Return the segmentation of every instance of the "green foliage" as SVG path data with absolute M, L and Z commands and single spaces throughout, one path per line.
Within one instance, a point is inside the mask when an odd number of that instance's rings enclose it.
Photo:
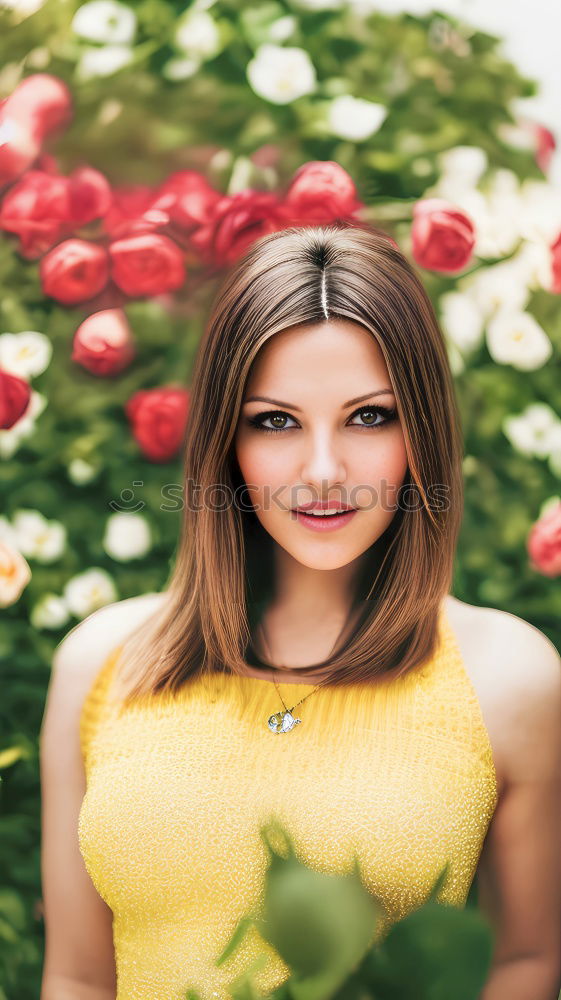
M 452 996 L 461 1000 L 477 1000 L 489 971 L 492 955 L 492 932 L 486 921 L 474 909 L 461 909 L 436 901 L 448 867 L 439 875 L 426 902 L 401 920 L 396 920 L 384 936 L 376 933 L 383 907 L 362 883 L 358 858 L 354 858 L 354 870 L 346 876 L 316 871 L 299 861 L 287 829 L 274 817 L 259 831 L 270 855 L 261 914 L 244 916 L 217 962 L 218 966 L 231 955 L 253 922 L 263 938 L 273 946 L 291 971 L 288 978 L 268 996 L 268 1000 L 448 1000 Z M 228 988 L 234 1000 L 257 1000 L 260 995 L 252 981 L 255 966 L 237 978 Z M 197 993 L 189 989 L 185 1000 L 199 1000 Z

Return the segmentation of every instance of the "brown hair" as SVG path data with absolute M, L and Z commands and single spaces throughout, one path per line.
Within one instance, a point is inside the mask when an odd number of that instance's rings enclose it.
M 253 626 L 267 603 L 272 540 L 253 513 L 230 501 L 219 510 L 212 486 L 231 498 L 243 483 L 232 447 L 248 375 L 261 346 L 278 332 L 298 324 L 313 324 L 337 317 L 361 324 L 379 343 L 393 384 L 408 457 L 407 476 L 402 488 L 415 487 L 419 498 L 415 510 L 406 510 L 401 502 L 388 528 L 373 546 L 367 573 L 356 596 L 364 600 L 362 615 L 349 638 L 324 661 L 298 673 L 312 682 L 339 685 L 405 673 L 435 652 L 439 609 L 452 581 L 454 556 L 463 510 L 462 481 L 462 435 L 445 343 L 429 298 L 413 267 L 385 233 L 365 227 L 333 224 L 323 226 L 293 227 L 259 238 L 228 273 L 216 297 L 195 361 L 184 458 L 185 504 L 177 554 L 162 606 L 122 643 L 121 694 L 127 698 L 178 689 L 192 676 L 216 671 L 242 674 L 248 671 L 247 653 Z M 191 493 L 193 483 L 211 502 L 196 505 Z M 446 495 L 443 503 L 435 504 L 431 491 L 436 483 Z

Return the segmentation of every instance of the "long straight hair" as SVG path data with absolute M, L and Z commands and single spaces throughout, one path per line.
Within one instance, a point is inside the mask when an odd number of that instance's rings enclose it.
M 260 348 L 272 337 L 289 327 L 340 318 L 361 324 L 380 345 L 392 381 L 409 464 L 396 512 L 385 532 L 369 550 L 353 601 L 360 612 L 358 623 L 326 660 L 298 672 L 312 683 L 337 686 L 405 674 L 435 652 L 441 603 L 451 587 L 455 551 L 463 512 L 462 477 L 462 432 L 445 342 L 430 299 L 410 262 L 383 232 L 367 227 L 333 224 L 322 226 L 293 227 L 259 238 L 227 274 L 216 297 L 198 349 L 192 378 L 190 410 L 184 444 L 184 507 L 177 552 L 161 606 L 121 643 L 117 687 L 124 702 L 165 690 L 171 695 L 196 675 L 216 673 L 249 674 L 248 653 L 253 631 L 273 591 L 273 543 L 249 505 L 236 502 L 244 485 L 233 448 L 246 382 Z M 414 504 L 402 503 L 404 490 L 414 497 Z

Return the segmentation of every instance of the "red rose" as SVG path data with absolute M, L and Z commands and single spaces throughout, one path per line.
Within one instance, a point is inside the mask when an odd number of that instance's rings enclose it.
M 106 285 L 109 275 L 109 265 L 106 250 L 99 245 L 80 239 L 69 239 L 57 245 L 42 258 L 39 266 L 41 283 L 45 294 L 64 304 L 70 305 L 88 300 L 100 292 Z
M 68 188 L 69 218 L 73 225 L 80 226 L 105 216 L 111 205 L 112 198 L 110 185 L 102 173 L 95 169 L 88 166 L 83 166 L 74 170 L 67 179 Z
M 65 177 L 50 174 L 37 170 L 30 170 L 5 194 L 0 211 L 0 226 L 3 230 L 17 234 L 20 238 L 20 252 L 26 259 L 33 259 L 42 255 L 67 233 L 69 208 L 68 182 Z
M 130 235 L 153 231 L 169 223 L 169 215 L 161 208 L 154 208 L 157 197 L 157 191 L 146 185 L 133 185 L 112 188 L 112 203 L 103 220 L 104 230 L 116 240 Z
M 18 376 L 0 369 L 0 429 L 4 430 L 11 429 L 24 414 L 28 407 L 31 396 L 31 388 L 28 382 Z
M 127 237 L 111 243 L 109 248 L 112 264 L 112 276 L 115 283 L 129 296 L 147 296 L 160 294 L 178 289 L 185 282 L 186 274 L 182 251 L 170 238 L 162 234 L 152 233 L 146 233 Z
M 191 235 L 191 242 L 195 249 L 211 262 L 224 267 L 239 257 L 249 245 L 263 235 L 282 229 L 285 224 L 282 206 L 275 194 L 267 192 L 244 190 L 232 196 L 223 196 L 215 206 L 211 220 L 206 226 L 202 226 Z
M 74 228 L 103 215 L 110 205 L 111 195 L 109 185 L 101 173 L 89 167 L 81 167 L 74 171 L 68 178 L 52 171 L 47 172 L 37 169 L 30 170 L 5 194 L 0 211 L 0 229 L 20 235 L 20 253 L 28 259 L 34 259 L 42 255 L 63 237 L 71 234 Z
M 552 284 L 549 290 L 554 293 L 561 294 L 561 232 L 550 248 L 551 252 Z
M 136 354 L 132 334 L 125 313 L 120 309 L 107 309 L 95 313 L 86 318 L 78 328 L 74 336 L 72 359 L 95 375 L 104 376 L 116 375 L 128 366 Z
M 534 524 L 528 537 L 527 548 L 530 558 L 532 567 L 544 575 L 552 578 L 561 575 L 561 502 L 559 502 Z
M 425 269 L 445 273 L 455 273 L 465 268 L 471 259 L 475 242 L 475 232 L 473 224 L 467 215 L 452 204 L 443 199 L 431 198 L 422 200 L 416 203 L 413 210 L 412 241 L 412 251 L 414 259 Z
M 4 108 L 6 115 L 17 120 L 28 129 L 40 145 L 47 135 L 66 126 L 72 117 L 72 97 L 69 89 L 63 81 L 54 75 L 43 73 L 38 73 L 25 78 L 6 100 Z
M 184 229 L 190 230 L 197 226 L 205 225 L 210 221 L 213 210 L 222 197 L 221 193 L 216 191 L 202 174 L 197 171 L 185 169 L 173 173 L 160 185 L 153 207 L 167 212 L 171 220 Z
M 190 396 L 187 390 L 169 387 L 137 391 L 126 404 L 125 411 L 130 422 L 133 434 L 143 453 L 153 462 L 166 462 L 173 458 L 178 452 L 182 444 L 186 428 Z
M 338 219 L 348 219 L 361 206 L 353 180 L 344 168 L 334 161 L 311 161 L 302 165 L 295 173 L 286 193 L 283 204 L 288 224 L 301 225 L 310 225 L 326 223 Z

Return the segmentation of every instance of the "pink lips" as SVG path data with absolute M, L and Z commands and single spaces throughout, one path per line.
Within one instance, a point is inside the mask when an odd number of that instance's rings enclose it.
M 344 508 L 350 510 L 356 509 L 350 505 L 340 501 L 332 500 L 334 501 L 313 501 L 309 503 L 298 505 L 300 506 L 296 509 L 300 511 L 321 510 L 338 510 Z
M 325 515 L 316 515 L 305 513 L 303 507 L 292 511 L 299 523 L 313 531 L 322 532 L 326 532 L 336 530 L 350 522 L 357 512 L 355 508 L 350 508 L 341 514 Z M 320 509 L 325 510 L 343 508 L 344 504 L 332 504 L 329 506 L 320 506 L 319 504 L 307 505 L 307 509 Z

